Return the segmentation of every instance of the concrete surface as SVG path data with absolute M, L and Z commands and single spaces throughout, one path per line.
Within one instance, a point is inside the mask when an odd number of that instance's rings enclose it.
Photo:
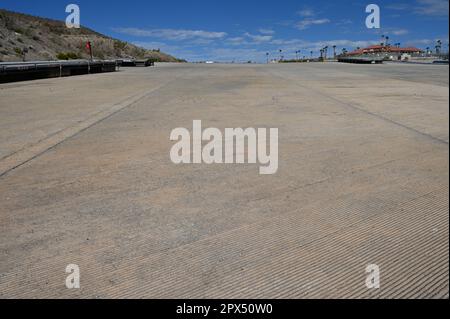
M 0 85 L 0 298 L 370 298 L 448 298 L 449 286 L 448 234 L 449 110 L 448 66 L 404 65 L 344 65 L 332 63 L 293 65 L 161 65 L 154 69 L 128 69 L 115 74 L 104 74 Z M 260 176 L 256 165 L 174 165 L 169 158 L 171 130 L 177 127 L 191 128 L 193 119 L 202 120 L 205 127 L 277 127 L 280 131 L 280 169 L 276 175 Z M 68 290 L 65 286 L 67 264 L 78 264 L 81 270 L 81 290 Z M 366 289 L 366 266 L 377 263 L 381 270 L 381 290 Z

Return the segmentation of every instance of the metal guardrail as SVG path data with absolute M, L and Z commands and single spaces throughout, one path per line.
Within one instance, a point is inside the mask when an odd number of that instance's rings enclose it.
M 74 60 L 72 61 L 43 61 L 21 62 L 4 62 L 0 63 L 0 83 L 4 83 L 22 81 L 46 78 L 62 77 L 87 74 L 95 73 L 112 72 L 116 71 L 117 67 L 116 61 L 104 61 Z

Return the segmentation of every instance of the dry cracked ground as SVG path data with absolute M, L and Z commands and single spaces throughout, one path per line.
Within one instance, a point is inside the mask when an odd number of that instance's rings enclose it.
M 316 63 L 299 65 L 160 65 L 155 68 L 124 69 L 116 73 L 43 80 L 0 85 L 0 298 L 449 298 L 448 186 L 449 180 L 449 87 L 447 66 L 390 64 L 371 66 Z M 274 175 L 259 175 L 257 165 L 174 165 L 170 159 L 170 132 L 177 127 L 192 128 L 192 120 L 202 120 L 204 127 L 229 128 L 264 127 L 279 128 L 279 172 Z M 81 272 L 81 289 L 70 290 L 65 287 L 67 264 L 78 264 Z M 366 268 L 370 263 L 380 266 L 381 289 L 367 289 Z

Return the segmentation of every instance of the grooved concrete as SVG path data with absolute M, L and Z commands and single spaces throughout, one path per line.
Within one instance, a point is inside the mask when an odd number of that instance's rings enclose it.
M 448 265 L 448 66 L 392 65 L 372 66 L 329 64 L 279 65 L 169 65 L 151 69 L 132 69 L 113 74 L 47 80 L 0 86 L 0 298 L 449 298 Z M 275 176 L 259 176 L 257 165 L 173 165 L 169 158 L 171 130 L 177 127 L 191 128 L 193 119 L 202 120 L 204 127 L 277 127 L 280 131 L 280 170 Z M 74 263 L 81 267 L 81 290 L 65 289 L 65 266 Z M 381 290 L 368 290 L 365 285 L 367 264 L 378 264 L 381 270 Z

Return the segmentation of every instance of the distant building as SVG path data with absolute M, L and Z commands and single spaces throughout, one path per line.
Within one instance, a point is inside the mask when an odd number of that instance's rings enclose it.
M 403 48 L 395 46 L 377 45 L 373 45 L 366 48 L 360 49 L 350 52 L 346 54 L 347 56 L 370 55 L 387 55 L 385 56 L 394 55 L 400 57 L 406 55 L 420 54 L 422 51 L 421 49 L 413 47 L 409 47 Z

